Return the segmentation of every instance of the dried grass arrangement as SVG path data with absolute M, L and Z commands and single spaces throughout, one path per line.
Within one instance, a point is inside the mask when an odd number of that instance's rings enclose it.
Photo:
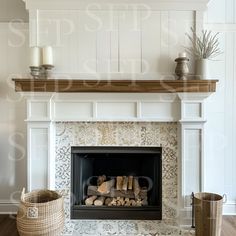
M 191 45 L 190 47 L 186 47 L 186 50 L 198 60 L 199 59 L 212 59 L 221 54 L 222 53 L 219 46 L 219 41 L 217 35 L 218 37 L 219 33 L 213 34 L 212 31 L 204 30 L 201 31 L 201 35 L 199 37 L 196 33 L 195 31 L 191 26 L 191 30 L 193 34 L 192 36 L 186 33 L 187 36 L 191 43 Z

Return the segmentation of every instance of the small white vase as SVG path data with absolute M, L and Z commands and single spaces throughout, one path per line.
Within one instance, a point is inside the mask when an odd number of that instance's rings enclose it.
M 196 75 L 200 77 L 200 79 L 208 79 L 208 59 L 199 59 L 197 60 L 196 61 Z

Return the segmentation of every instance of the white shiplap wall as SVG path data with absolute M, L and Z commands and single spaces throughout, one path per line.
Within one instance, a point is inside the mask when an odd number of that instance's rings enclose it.
M 216 61 L 211 62 L 211 76 L 220 80 L 216 93 L 209 99 L 207 104 L 208 120 L 206 133 L 207 149 L 205 163 L 205 190 L 223 194 L 227 194 L 228 201 L 225 207 L 225 213 L 230 214 L 236 214 L 236 139 L 236 0 L 212 0 L 209 5 L 209 8 L 205 16 L 205 28 L 213 30 L 215 32 L 220 32 L 220 41 L 222 50 L 224 53 L 218 57 Z

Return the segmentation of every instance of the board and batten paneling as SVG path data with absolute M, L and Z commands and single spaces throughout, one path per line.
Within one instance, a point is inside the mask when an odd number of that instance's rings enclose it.
M 119 13 L 119 53 L 119 71 L 117 72 L 126 73 L 140 73 L 141 71 L 141 43 L 142 45 L 141 38 L 141 16 L 140 18 L 141 12 L 139 11 L 134 12 L 132 11 L 122 11 L 120 12 Z
M 210 71 L 214 78 L 219 78 L 218 92 L 209 99 L 206 106 L 207 110 L 208 122 L 206 125 L 206 147 L 207 145 L 205 163 L 205 191 L 209 191 L 227 195 L 227 202 L 224 206 L 224 214 L 236 214 L 235 207 L 236 209 L 236 190 L 235 186 L 236 180 L 236 157 L 235 159 L 236 151 L 236 80 L 236 2 L 233 0 L 212 0 L 209 4 L 208 10 L 205 15 L 205 28 L 212 30 L 214 32 L 220 32 L 219 36 L 220 46 L 223 54 L 210 63 Z
M 177 56 L 179 52 L 183 51 L 188 42 L 186 39 L 185 33 L 190 31 L 190 27 L 194 25 L 194 12 L 190 11 L 152 11 L 138 10 L 106 11 L 102 10 L 84 11 L 78 10 L 64 11 L 40 10 L 38 13 L 38 32 L 37 43 L 41 46 L 50 44 L 54 47 L 55 55 L 55 73 L 76 74 L 80 73 L 97 75 L 113 73 L 134 75 L 139 74 L 158 75 L 156 74 L 174 75 L 175 64 L 174 60 Z
M 201 190 L 201 178 L 198 177 L 201 176 L 201 158 L 202 158 L 199 151 L 202 146 L 201 132 L 202 132 L 200 127 L 192 128 L 194 127 L 188 127 L 188 125 L 185 125 L 184 134 L 183 134 L 185 146 L 183 152 L 186 157 L 183 163 L 183 187 L 185 187 L 181 190 L 183 191 L 185 197 L 184 202 L 184 207 L 187 208 L 191 207 L 191 198 L 188 193 L 190 193 Z
M 111 15 L 111 13 L 107 11 L 100 11 L 93 15 L 96 16 L 98 21 L 97 23 L 97 27 L 94 28 L 95 33 L 97 38 L 96 43 L 96 52 L 97 68 L 96 72 L 101 73 L 103 73 L 107 71 L 109 73 L 116 72 L 119 70 L 118 65 L 118 39 L 119 41 L 118 34 L 118 21 L 119 15 L 118 13 Z
M 48 183 L 48 170 L 44 167 L 48 166 L 48 161 L 46 157 L 47 157 L 48 149 L 47 145 L 48 139 L 48 135 L 47 130 L 45 127 L 39 128 L 38 125 L 35 129 L 34 127 L 29 128 L 28 132 L 29 140 L 31 140 L 31 143 L 27 143 L 29 144 L 29 149 L 31 150 L 28 150 L 34 158 L 30 160 L 29 158 L 28 163 L 28 168 L 32 174 L 28 177 L 28 183 L 30 187 L 33 180 L 34 188 L 37 189 L 41 189 L 46 187 Z
M 168 19 L 168 17 L 167 12 L 156 11 L 151 14 L 152 15 L 147 15 L 147 13 L 143 12 L 141 12 L 141 16 L 142 22 L 141 21 L 142 33 L 141 37 L 142 43 L 142 47 L 141 51 L 142 55 L 142 72 L 151 71 L 166 71 L 164 63 L 157 63 L 162 61 L 159 59 L 163 56 L 161 55 L 167 54 L 164 52 L 168 52 L 167 41 L 167 33 L 164 34 L 163 30 L 162 29 L 162 19 Z

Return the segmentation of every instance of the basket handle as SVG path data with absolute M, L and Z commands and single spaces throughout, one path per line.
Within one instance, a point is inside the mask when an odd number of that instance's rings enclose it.
M 25 193 L 25 189 L 24 187 L 21 193 L 21 200 L 24 201 Z

